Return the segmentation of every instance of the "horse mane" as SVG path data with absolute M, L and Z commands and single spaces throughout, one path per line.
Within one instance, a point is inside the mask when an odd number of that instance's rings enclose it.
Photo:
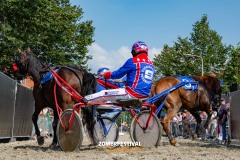
M 214 93 L 217 94 L 220 87 L 220 80 L 218 78 L 211 76 L 192 76 L 192 78 L 203 83 L 208 89 L 209 90 Z

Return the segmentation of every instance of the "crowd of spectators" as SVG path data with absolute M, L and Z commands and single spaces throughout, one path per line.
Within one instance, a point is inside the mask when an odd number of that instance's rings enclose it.
M 216 139 L 220 142 L 226 143 L 227 130 L 228 126 L 230 126 L 229 122 L 230 122 L 228 117 L 230 117 L 230 104 L 225 102 L 224 98 L 221 101 L 221 106 L 218 111 L 218 112 L 214 111 L 211 117 L 210 122 L 207 129 L 206 130 L 204 126 L 208 117 L 209 116 L 205 113 L 207 112 L 200 111 L 199 114 L 201 118 L 202 122 L 201 125 L 199 138 L 203 139 L 216 140 Z M 172 120 L 171 123 L 171 129 L 172 135 L 176 138 L 191 138 L 192 135 L 196 130 L 197 123 L 195 118 L 194 117 L 189 111 L 185 110 L 184 111 L 178 112 Z

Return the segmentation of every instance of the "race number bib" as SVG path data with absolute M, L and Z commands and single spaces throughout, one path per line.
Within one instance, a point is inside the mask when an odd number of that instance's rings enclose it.
M 152 83 L 152 82 L 154 75 L 155 72 L 153 71 L 155 71 L 153 67 L 151 66 L 146 66 L 142 69 L 141 73 L 141 77 L 144 82 L 148 84 Z
M 145 70 L 145 75 L 144 73 L 145 77 L 143 78 L 150 80 L 154 79 L 153 78 L 153 75 L 155 73 L 151 70 Z

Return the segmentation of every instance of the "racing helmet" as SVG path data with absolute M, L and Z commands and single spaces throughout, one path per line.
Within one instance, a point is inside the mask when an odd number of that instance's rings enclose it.
M 135 43 L 134 43 L 132 47 L 132 51 L 131 52 L 133 56 L 134 57 L 140 53 L 146 53 L 148 56 L 148 46 L 144 43 L 146 42 L 139 41 Z

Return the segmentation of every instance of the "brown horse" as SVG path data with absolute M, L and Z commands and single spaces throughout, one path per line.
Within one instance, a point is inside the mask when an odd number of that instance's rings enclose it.
M 29 48 L 25 51 L 18 50 L 18 54 L 19 56 L 17 62 L 19 69 L 20 73 L 24 74 L 28 73 L 28 75 L 32 76 L 34 83 L 33 93 L 35 101 L 35 110 L 32 116 L 32 120 L 35 128 L 35 132 L 37 136 L 37 140 L 39 145 L 44 145 L 44 139 L 41 135 L 38 126 L 37 122 L 40 111 L 44 108 L 49 107 L 53 109 L 54 113 L 53 130 L 54 132 L 53 141 L 51 145 L 53 147 L 57 145 L 57 138 L 56 133 L 57 125 L 59 117 L 55 107 L 54 94 L 54 84 L 56 83 L 54 78 L 42 84 L 41 83 L 42 76 L 49 70 L 48 65 L 40 60 L 37 56 L 33 54 Z M 83 96 L 97 92 L 96 91 L 96 80 L 93 74 L 88 73 L 87 71 L 81 68 L 73 66 L 62 66 L 64 67 L 59 67 L 57 72 L 60 77 L 79 93 Z M 56 91 L 57 93 L 57 97 L 58 103 L 63 111 L 67 109 L 72 109 L 74 104 L 76 101 L 66 92 L 57 85 Z M 84 119 L 87 124 L 87 128 L 91 131 L 88 133 L 93 133 L 93 126 L 94 120 L 92 112 L 91 107 L 85 107 L 83 112 L 83 116 L 89 118 Z M 92 137 L 92 134 L 89 135 Z
M 217 78 L 209 76 L 192 76 L 193 79 L 199 82 L 197 90 L 185 90 L 183 86 L 172 91 L 168 96 L 164 105 L 165 109 L 167 110 L 167 114 L 161 122 L 164 130 L 168 136 L 169 140 L 172 145 L 175 145 L 177 142 L 172 136 L 170 129 L 170 122 L 180 109 L 187 109 L 195 118 L 197 122 L 196 134 L 199 134 L 200 125 L 201 123 L 201 119 L 197 111 L 204 111 L 208 114 L 208 118 L 205 124 L 205 128 L 209 123 L 211 117 L 212 111 L 217 109 L 220 105 L 221 91 L 220 81 Z M 179 79 L 175 77 L 165 77 L 161 78 L 155 83 L 154 92 L 155 95 L 160 93 L 167 89 L 176 85 L 180 83 Z M 154 103 L 157 107 L 163 102 L 164 96 Z

